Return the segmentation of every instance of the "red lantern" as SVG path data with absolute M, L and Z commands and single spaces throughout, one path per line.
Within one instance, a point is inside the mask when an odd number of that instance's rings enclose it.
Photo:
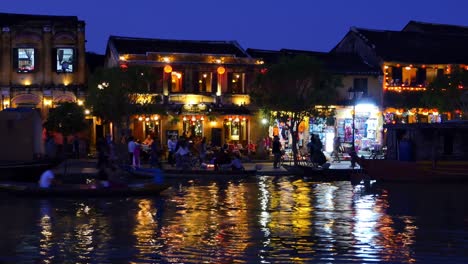
M 217 68 L 217 73 L 221 75 L 225 73 L 225 71 L 226 71 L 224 67 L 221 66 Z
M 164 68 L 164 72 L 167 73 L 171 73 L 172 71 L 172 67 L 170 65 L 166 65 Z

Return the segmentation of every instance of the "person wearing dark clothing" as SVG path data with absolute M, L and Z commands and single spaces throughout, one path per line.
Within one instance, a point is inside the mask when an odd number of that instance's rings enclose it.
M 223 148 L 218 151 L 215 156 L 215 162 L 214 160 L 215 165 L 215 169 L 218 170 L 220 169 L 221 165 L 228 164 L 230 164 L 231 161 L 228 152 L 227 146 L 225 143 L 226 149 L 223 145 Z
M 233 171 L 240 171 L 244 170 L 244 165 L 243 167 L 241 160 L 239 152 L 234 155 L 234 159 L 233 159 L 230 164 Z
M 311 142 L 309 143 L 311 156 L 311 161 L 316 164 L 321 166 L 322 165 L 325 163 L 326 163 L 326 158 L 322 151 L 323 145 L 319 137 L 312 134 L 311 137 Z
M 79 140 L 78 136 L 75 135 L 73 141 L 73 149 L 74 157 L 78 159 L 80 158 L 79 147 L 80 143 L 79 145 Z
M 150 163 L 151 167 L 157 167 L 155 166 L 161 167 L 158 157 L 158 154 L 159 150 L 158 145 L 156 140 L 153 140 L 150 146 Z
M 334 158 L 333 162 L 335 162 L 335 160 L 338 164 L 340 161 L 340 156 L 339 156 L 341 144 L 341 139 L 338 135 L 336 138 L 335 136 L 333 147 L 333 151 L 332 155 Z
M 274 168 L 279 168 L 279 166 L 281 155 L 281 144 L 278 136 L 275 136 L 273 141 L 272 148 L 272 152 L 274 156 L 274 160 L 273 164 Z
M 108 160 L 108 150 L 107 145 L 104 139 L 105 138 L 99 138 L 96 145 L 97 152 L 98 154 L 97 167 L 100 168 L 107 166 Z

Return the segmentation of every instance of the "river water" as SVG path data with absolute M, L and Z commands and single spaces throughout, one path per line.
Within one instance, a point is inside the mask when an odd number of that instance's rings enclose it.
M 0 236 L 0 263 L 284 263 L 468 263 L 468 185 L 392 185 L 352 186 L 349 182 L 317 183 L 304 178 L 263 176 L 246 180 L 223 182 L 194 180 L 190 181 L 172 182 L 173 186 L 158 197 L 87 199 L 56 198 L 52 199 L 17 198 L 4 195 L 0 195 Z

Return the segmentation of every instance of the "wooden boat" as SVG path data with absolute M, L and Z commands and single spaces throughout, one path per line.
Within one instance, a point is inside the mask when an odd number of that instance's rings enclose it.
M 16 161 L 0 162 L 0 180 L 9 181 L 24 181 L 37 182 L 42 172 L 55 166 L 60 163 L 60 159 L 43 159 L 45 160 L 23 161 Z
M 296 176 L 307 177 L 311 179 L 322 182 L 343 181 L 348 181 L 353 180 L 354 176 L 361 170 L 357 169 L 332 169 L 302 165 L 282 165 L 287 171 Z
M 52 197 L 81 197 L 85 198 L 92 197 L 117 197 L 144 196 L 157 195 L 171 186 L 162 184 L 134 184 L 127 187 L 111 188 L 113 187 L 105 188 L 97 188 L 90 185 L 71 184 L 48 188 L 41 188 L 36 185 L 38 184 L 18 183 L 2 183 L 0 186 L 0 192 L 6 193 L 19 196 L 29 196 Z
M 238 171 L 228 170 L 220 170 L 222 171 L 196 169 L 192 170 L 187 170 L 167 169 L 162 171 L 163 177 L 168 178 L 180 178 L 193 179 L 197 178 L 203 179 L 207 178 L 212 179 L 240 179 L 245 178 L 256 175 L 257 170 L 242 170 Z M 152 168 L 125 168 L 128 172 L 136 177 L 141 178 L 154 178 L 156 175 L 156 173 L 161 173 L 161 170 Z
M 393 182 L 468 182 L 468 151 L 466 146 L 468 145 L 468 122 L 463 121 L 434 124 L 411 124 L 387 125 L 387 153 L 385 159 L 365 159 L 361 157 L 355 157 L 358 163 L 373 180 Z

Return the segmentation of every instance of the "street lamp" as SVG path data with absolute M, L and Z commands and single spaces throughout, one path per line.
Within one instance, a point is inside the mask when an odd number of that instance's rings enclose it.
M 355 87 L 350 87 L 348 90 L 349 99 L 352 100 L 353 105 L 352 118 L 352 142 L 351 153 L 355 154 L 356 150 L 355 145 L 355 112 L 356 108 L 357 100 L 362 96 L 363 92 L 361 89 L 353 88 Z M 353 167 L 355 167 L 355 163 L 356 161 L 355 156 L 357 155 L 351 155 L 352 156 L 351 165 Z

